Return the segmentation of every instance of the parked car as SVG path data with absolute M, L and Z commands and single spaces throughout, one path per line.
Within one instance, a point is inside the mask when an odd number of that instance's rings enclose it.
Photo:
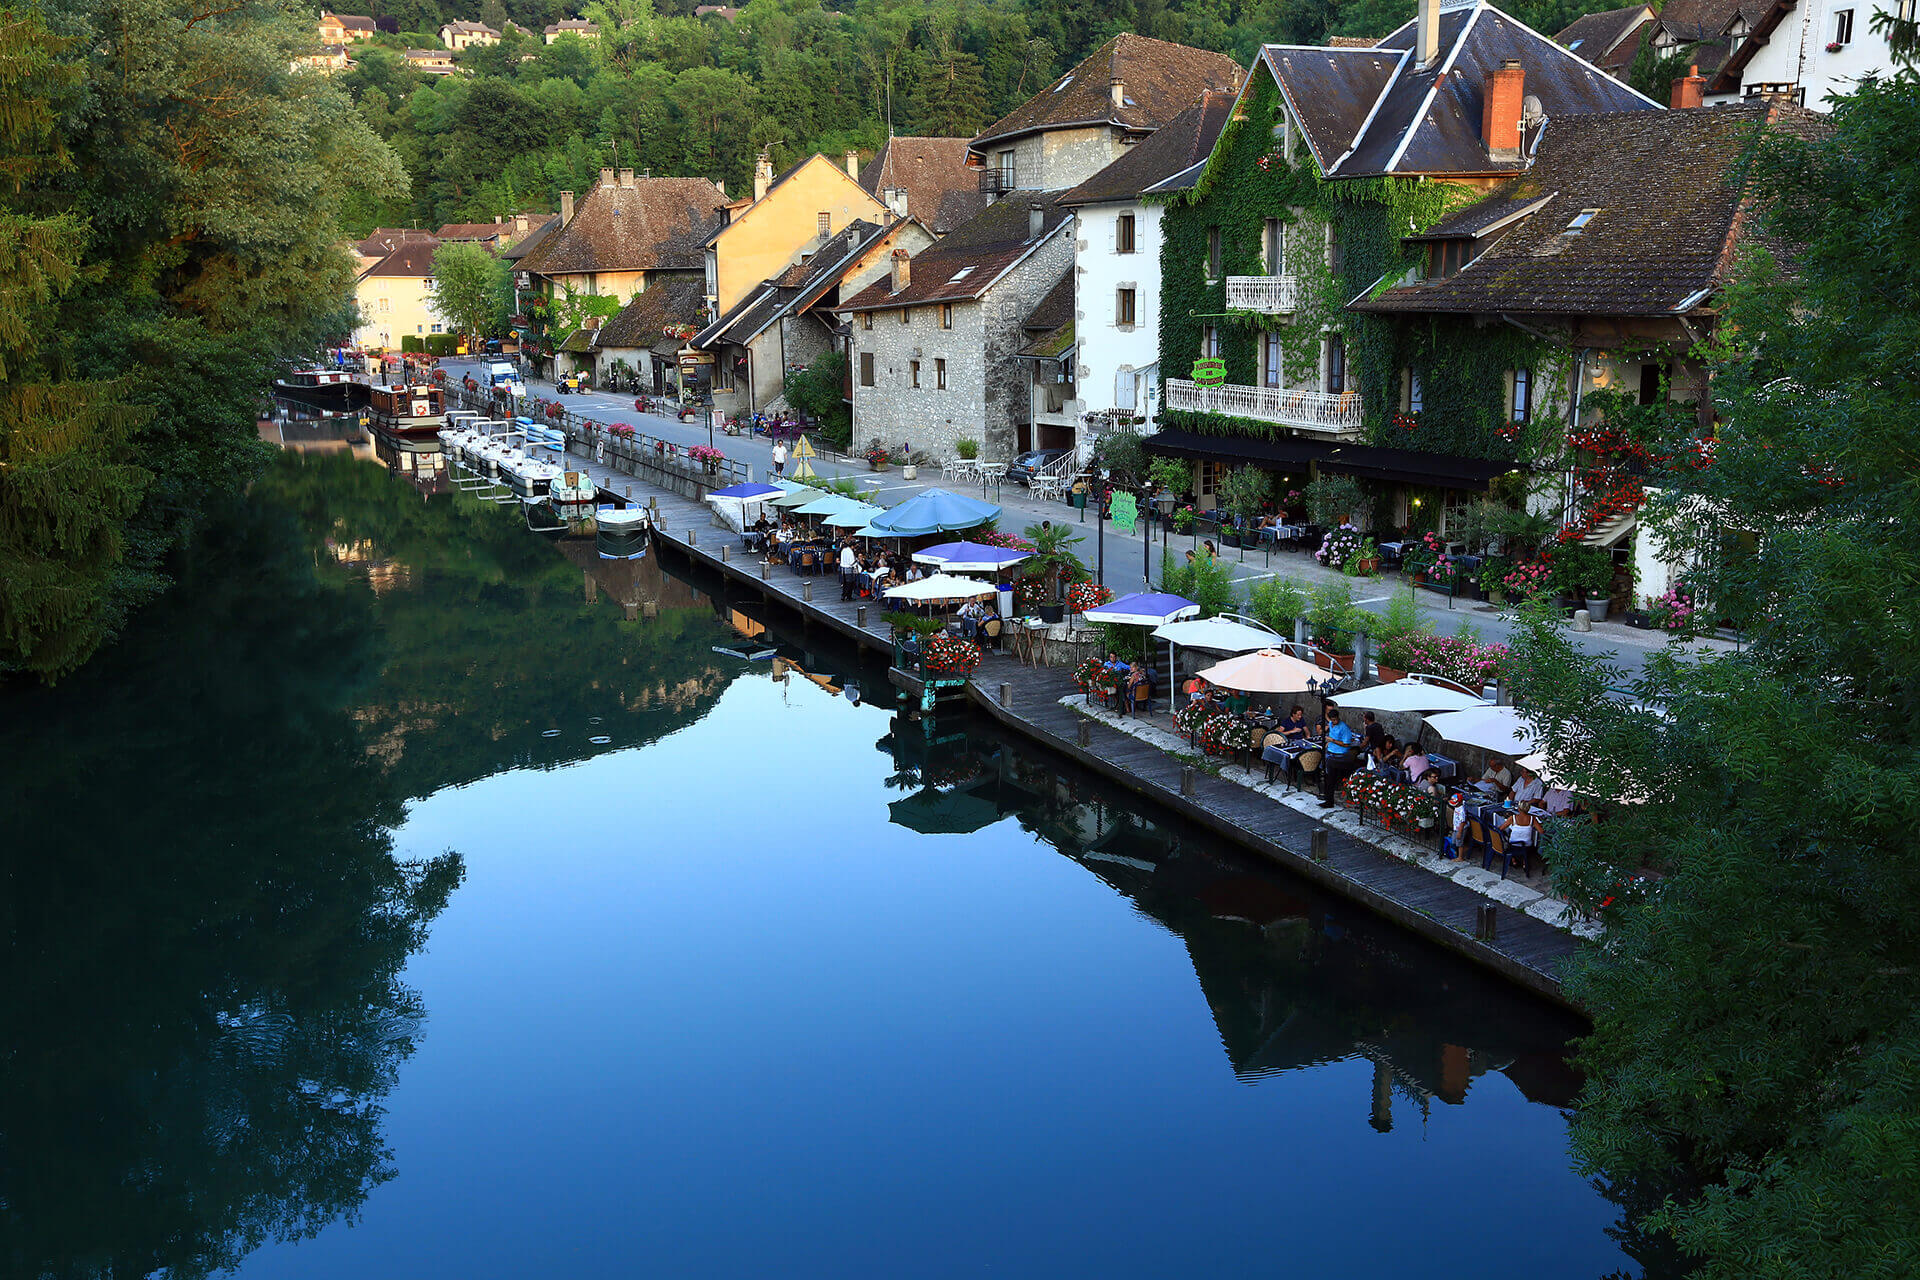
M 1032 450 L 1018 456 L 1008 467 L 1006 479 L 1028 486 L 1037 472 L 1065 456 L 1070 450 L 1056 448 Z

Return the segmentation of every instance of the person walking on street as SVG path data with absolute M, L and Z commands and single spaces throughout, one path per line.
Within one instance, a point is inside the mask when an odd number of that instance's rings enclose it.
M 776 440 L 772 450 L 772 459 L 776 476 L 783 476 L 788 453 L 784 440 Z

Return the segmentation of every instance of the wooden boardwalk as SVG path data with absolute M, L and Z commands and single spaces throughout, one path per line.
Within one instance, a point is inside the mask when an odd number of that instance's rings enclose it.
M 1496 938 L 1487 942 L 1474 937 L 1478 914 L 1491 900 L 1336 829 L 1328 828 L 1324 863 L 1310 857 L 1312 833 L 1323 825 L 1312 817 L 1231 781 L 1195 769 L 1191 795 L 1181 794 L 1183 763 L 1154 746 L 1060 705 L 1074 690 L 1068 668 L 1026 666 L 1010 656 L 989 653 L 968 688 L 972 702 L 984 713 L 1169 809 L 1328 888 L 1559 1003 L 1567 1004 L 1558 970 L 1581 943 L 1571 934 L 1509 907 L 1496 907 Z M 804 617 L 891 656 L 891 637 L 878 602 L 843 602 L 836 572 L 804 578 L 745 549 L 739 536 L 715 525 L 707 504 L 664 492 L 609 468 L 568 458 L 568 465 L 586 467 L 612 495 L 657 506 L 656 543 L 674 549 Z M 1082 724 L 1088 729 L 1087 746 L 1079 745 Z

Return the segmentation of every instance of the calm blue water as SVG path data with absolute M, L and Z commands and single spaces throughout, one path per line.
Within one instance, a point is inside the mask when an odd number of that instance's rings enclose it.
M 179 592 L 97 667 L 58 690 L 7 692 L 4 746 L 30 837 L 10 862 L 8 1025 L 25 1029 L 3 1061 L 0 1210 L 14 1275 L 236 1271 L 246 1277 L 1331 1275 L 1598 1276 L 1628 1262 L 1607 1235 L 1614 1209 L 1567 1167 L 1563 1018 L 1338 902 L 1328 900 L 977 724 L 909 725 L 854 656 L 774 633 L 747 646 L 697 584 L 601 564 L 515 528 L 516 512 L 423 498 L 376 467 L 338 458 L 287 461 L 209 541 Z M 714 653 L 777 643 L 802 671 Z M 620 601 L 658 606 L 629 622 Z

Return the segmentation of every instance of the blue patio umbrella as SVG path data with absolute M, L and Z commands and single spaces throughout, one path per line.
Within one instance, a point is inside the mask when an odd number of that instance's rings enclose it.
M 908 537 L 973 528 L 998 516 L 1001 510 L 1000 506 L 945 490 L 929 489 L 876 517 L 871 526 L 885 536 Z
M 819 516 L 828 515 L 862 505 L 858 500 L 839 493 L 827 493 L 806 504 L 801 505 L 794 509 L 794 514 L 805 516 Z
M 1135 593 L 1120 598 L 1094 609 L 1086 610 L 1081 617 L 1089 622 L 1158 627 L 1165 623 L 1196 616 L 1200 610 L 1199 604 L 1176 595 L 1161 593 Z
M 785 491 L 778 486 L 756 482 L 748 482 L 713 491 L 708 496 L 712 498 L 727 498 L 748 501 L 761 500 L 781 494 Z
M 938 566 L 948 572 L 972 571 L 977 572 L 1003 569 L 1027 559 L 1032 553 L 1013 549 L 966 541 L 959 541 L 930 546 L 914 553 L 912 557 L 916 562 Z

